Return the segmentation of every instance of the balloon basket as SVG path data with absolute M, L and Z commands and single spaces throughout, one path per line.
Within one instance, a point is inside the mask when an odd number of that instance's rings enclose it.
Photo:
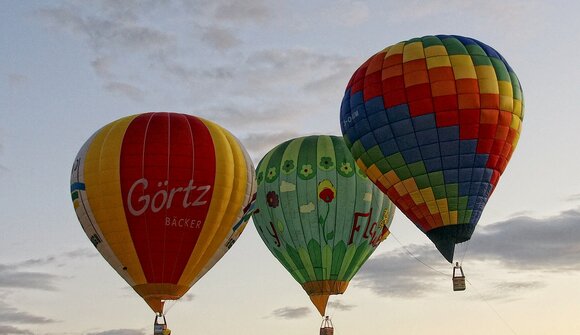
M 170 330 L 167 327 L 167 323 L 164 315 L 162 314 L 158 314 L 155 316 L 154 327 L 154 335 L 165 335 L 170 334 Z
M 329 316 L 325 316 L 322 322 L 320 329 L 320 335 L 332 335 L 334 334 L 334 330 L 333 325 L 331 321 Z
M 463 291 L 466 289 L 465 278 L 462 268 L 457 262 L 453 269 L 453 279 L 452 277 L 453 285 L 453 291 Z

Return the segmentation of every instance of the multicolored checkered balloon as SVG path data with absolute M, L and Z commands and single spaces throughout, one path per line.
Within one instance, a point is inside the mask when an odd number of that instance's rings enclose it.
M 355 72 L 347 86 L 341 109 L 341 127 L 346 142 L 359 166 L 380 189 L 385 192 L 403 213 L 431 239 L 445 258 L 452 263 L 455 244 L 469 240 L 487 202 L 507 164 L 518 142 L 524 113 L 522 90 L 517 76 L 502 56 L 491 47 L 474 39 L 458 36 L 437 35 L 413 39 L 390 46 L 371 57 Z

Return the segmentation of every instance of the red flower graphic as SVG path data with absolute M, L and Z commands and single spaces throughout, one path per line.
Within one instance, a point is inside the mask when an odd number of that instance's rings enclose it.
M 267 203 L 269 207 L 275 208 L 278 207 L 279 203 L 279 198 L 275 191 L 271 191 L 267 193 L 266 198 Z

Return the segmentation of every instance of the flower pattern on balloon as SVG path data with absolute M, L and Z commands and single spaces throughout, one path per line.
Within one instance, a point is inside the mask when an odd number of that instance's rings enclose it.
M 336 194 L 336 190 L 334 186 L 330 180 L 326 179 L 323 179 L 318 185 L 318 197 L 325 202 L 328 203 L 332 202 L 334 199 Z
M 334 163 L 331 157 L 326 156 L 322 156 L 320 160 L 319 165 L 321 169 L 327 171 L 333 168 L 334 164 Z
M 289 174 L 291 172 L 295 169 L 295 165 L 293 160 L 285 160 L 284 165 L 283 163 L 282 169 L 285 174 Z
M 313 169 L 311 164 L 303 164 L 299 172 L 299 175 L 301 179 L 311 179 L 313 176 L 314 178 L 315 173 L 314 169 Z
M 274 191 L 269 191 L 266 195 L 266 201 L 268 206 L 272 208 L 274 208 L 278 207 L 279 203 L 279 198 L 278 194 Z
M 340 167 L 338 169 L 339 174 L 345 177 L 349 177 L 353 175 L 354 174 L 354 170 L 350 162 L 345 161 L 340 163 Z
M 266 173 L 266 178 L 267 182 L 272 182 L 277 178 L 277 174 L 276 167 L 271 167 L 270 169 L 269 167 L 267 174 Z

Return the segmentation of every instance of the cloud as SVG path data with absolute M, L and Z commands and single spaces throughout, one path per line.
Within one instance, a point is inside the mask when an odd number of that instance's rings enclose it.
M 333 309 L 341 311 L 349 311 L 356 307 L 356 305 L 349 304 L 345 304 L 340 301 L 332 301 L 328 303 L 328 309 Z
M 214 17 L 222 21 L 226 21 L 236 23 L 263 23 L 268 20 L 272 19 L 274 6 L 276 6 L 276 2 L 272 1 L 258 0 L 239 0 L 237 1 L 224 1 L 220 3 L 219 2 L 215 11 Z
M 308 316 L 311 312 L 310 308 L 304 307 L 300 307 L 296 308 L 290 307 L 285 307 L 283 308 L 277 309 L 272 312 L 272 315 L 275 317 L 285 319 L 295 319 L 302 318 Z
M 59 277 L 52 274 L 41 272 L 22 271 L 18 269 L 19 265 L 10 265 L 0 264 L 0 288 L 20 288 L 33 289 L 46 290 L 50 291 L 55 290 L 55 282 Z
M 48 318 L 31 314 L 27 312 L 23 312 L 11 307 L 7 307 L 4 303 L 0 306 L 0 324 L 5 322 L 9 323 L 28 324 L 44 324 L 56 322 L 55 320 Z
M 25 75 L 17 73 L 8 73 L 7 78 L 9 86 L 14 88 L 17 87 L 21 87 L 25 85 L 29 82 L 30 78 Z
M 32 335 L 35 334 L 28 330 L 25 330 L 11 326 L 5 325 L 0 325 L 0 335 L 14 335 L 21 334 L 28 335 Z
M 241 141 L 246 149 L 251 153 L 253 158 L 257 161 L 261 160 L 265 154 L 279 144 L 283 143 L 287 140 L 295 138 L 300 136 L 300 134 L 296 132 L 292 131 L 282 131 L 274 133 L 252 133 L 242 138 Z
M 110 92 L 124 96 L 138 102 L 143 101 L 146 93 L 137 87 L 130 84 L 119 82 L 110 82 L 105 85 L 105 89 Z
M 527 216 L 520 216 L 478 228 L 471 241 L 467 242 L 467 257 L 470 261 L 493 262 L 512 270 L 533 272 L 580 271 L 580 242 L 580 209 L 561 212 L 557 215 L 545 218 L 534 218 Z M 367 261 L 355 278 L 355 285 L 368 288 L 380 296 L 407 297 L 417 297 L 425 295 L 437 285 L 448 285 L 449 275 L 445 274 L 449 269 L 442 270 L 433 268 L 428 264 L 441 264 L 442 259 L 433 246 L 426 244 L 422 245 L 412 245 L 397 249 L 389 253 L 377 255 Z M 543 287 L 544 283 L 537 280 L 496 283 L 496 288 L 509 292 L 526 291 Z M 491 293 L 490 298 L 495 297 Z
M 114 329 L 112 330 L 107 330 L 105 331 L 88 333 L 87 335 L 144 335 L 147 333 L 143 330 L 133 329 Z
M 367 5 L 361 1 L 346 1 L 342 0 L 336 2 L 325 11 L 324 10 L 323 16 L 334 22 L 336 24 L 349 27 L 359 25 L 367 21 L 370 17 L 371 12 Z
M 231 29 L 215 26 L 211 26 L 206 28 L 202 35 L 202 40 L 208 44 L 212 47 L 218 50 L 222 51 L 233 48 L 241 43 L 241 40 L 239 40 Z

